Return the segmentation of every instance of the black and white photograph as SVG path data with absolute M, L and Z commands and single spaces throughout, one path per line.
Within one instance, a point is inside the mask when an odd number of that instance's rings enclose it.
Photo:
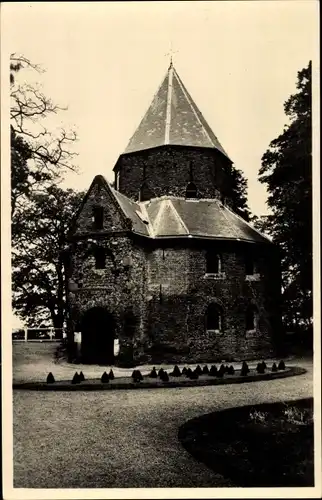
M 314 0 L 243 1 L 3 2 L 1 6 L 1 182 L 3 495 L 6 500 L 72 498 L 274 498 L 321 498 L 320 196 L 319 189 L 319 4 Z

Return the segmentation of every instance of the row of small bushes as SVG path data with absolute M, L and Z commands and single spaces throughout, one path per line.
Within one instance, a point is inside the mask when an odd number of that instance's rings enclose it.
M 225 374 L 230 375 L 235 375 L 235 369 L 231 364 L 230 366 L 222 364 L 218 369 L 215 365 L 211 365 L 210 370 L 206 364 L 202 369 L 199 364 L 194 370 L 184 367 L 181 372 L 177 364 L 169 375 L 163 368 L 162 368 L 157 372 L 155 366 L 147 377 L 157 379 L 158 378 L 165 382 L 169 381 L 169 376 L 176 377 L 184 376 L 192 380 L 197 380 L 202 375 L 207 375 L 220 378 L 224 377 Z M 104 372 L 101 377 L 101 383 L 107 383 L 115 378 L 112 368 L 109 373 Z M 73 384 L 77 384 L 86 380 L 82 371 L 80 373 L 76 372 L 71 382 Z M 132 377 L 133 381 L 137 383 L 143 381 L 143 376 L 140 370 L 133 370 Z M 271 369 L 272 372 L 276 372 L 280 370 L 285 370 L 285 364 L 282 359 L 277 366 L 275 362 L 274 362 Z M 265 373 L 267 366 L 264 360 L 257 364 L 256 371 L 260 374 Z M 247 362 L 243 361 L 241 371 L 241 376 L 247 376 L 250 371 Z M 55 383 L 54 375 L 50 372 L 47 378 L 47 383 Z

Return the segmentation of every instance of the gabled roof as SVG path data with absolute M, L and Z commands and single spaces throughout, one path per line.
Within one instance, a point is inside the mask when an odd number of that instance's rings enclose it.
M 131 231 L 135 234 L 153 239 L 182 238 L 225 240 L 236 240 L 255 243 L 271 243 L 271 240 L 261 233 L 219 201 L 215 199 L 197 199 L 191 200 L 170 196 L 164 196 L 143 202 L 135 202 L 111 187 L 102 175 L 96 176 L 76 215 L 76 219 L 81 211 L 93 186 L 98 183 L 112 196 L 111 200 L 118 206 L 124 220 L 129 220 L 132 224 Z
M 164 145 L 172 145 L 214 148 L 218 150 L 228 158 L 227 154 L 218 140 L 190 95 L 172 64 L 170 64 L 169 68 L 158 90 L 153 99 L 151 104 L 131 139 L 125 151 L 127 153 L 144 150 Z

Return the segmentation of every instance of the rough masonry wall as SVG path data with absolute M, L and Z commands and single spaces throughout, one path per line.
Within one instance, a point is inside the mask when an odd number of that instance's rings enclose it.
M 260 277 L 259 281 L 247 281 L 245 273 L 245 256 L 248 247 L 239 243 L 218 249 L 221 254 L 223 275 L 219 277 L 206 277 L 205 258 L 205 248 L 174 248 L 156 249 L 148 255 L 147 281 L 147 306 L 146 311 L 148 328 L 144 351 L 139 360 L 143 362 L 190 362 L 206 362 L 224 359 L 248 359 L 261 356 L 265 357 L 273 353 L 274 347 L 273 342 L 274 330 L 280 326 L 273 322 L 277 312 L 279 292 L 278 282 L 272 285 L 271 275 L 276 267 L 268 252 L 258 249 L 257 270 Z M 221 333 L 207 332 L 205 321 L 206 310 L 210 302 L 216 302 L 223 310 L 223 328 Z M 257 331 L 246 332 L 246 307 L 251 304 L 257 305 L 259 313 L 259 323 Z
M 230 163 L 214 150 L 180 147 L 163 146 L 158 148 L 121 156 L 116 167 L 119 172 L 119 191 L 134 200 L 138 200 L 141 187 L 144 181 L 151 193 L 152 198 L 167 195 L 185 197 L 187 186 L 191 179 L 190 173 L 192 168 L 192 180 L 196 184 L 200 198 L 218 198 L 228 190 L 228 184 Z

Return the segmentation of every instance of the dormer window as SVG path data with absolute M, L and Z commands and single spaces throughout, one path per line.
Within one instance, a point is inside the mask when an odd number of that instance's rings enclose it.
M 221 272 L 221 256 L 212 251 L 207 251 L 206 256 L 206 274 L 220 274 Z
M 195 184 L 193 182 L 189 182 L 186 189 L 186 199 L 193 199 L 197 198 L 198 194 L 197 188 Z
M 95 268 L 98 269 L 104 269 L 106 264 L 106 259 L 105 250 L 102 248 L 96 248 L 94 252 L 95 260 Z
M 98 230 L 103 229 L 104 215 L 104 210 L 102 206 L 97 205 L 93 207 L 93 225 L 94 229 Z

